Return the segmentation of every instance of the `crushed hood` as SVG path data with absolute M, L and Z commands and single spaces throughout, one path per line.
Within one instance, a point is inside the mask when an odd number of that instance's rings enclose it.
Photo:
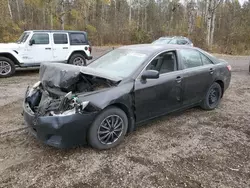
M 121 79 L 116 77 L 111 77 L 102 73 L 91 68 L 85 67 L 81 67 L 73 65 L 58 63 L 42 63 L 40 67 L 39 75 L 41 83 L 42 83 L 43 87 L 58 88 L 62 89 L 60 90 L 65 90 L 70 91 L 73 86 L 80 80 L 82 76 L 87 75 L 95 76 L 101 78 L 107 79 L 112 81 L 115 82 L 121 81 Z
M 96 69 L 88 67 L 81 67 L 80 72 L 84 74 L 95 76 L 102 78 L 103 78 L 117 82 L 122 80 L 122 78 L 120 77 L 110 76 Z

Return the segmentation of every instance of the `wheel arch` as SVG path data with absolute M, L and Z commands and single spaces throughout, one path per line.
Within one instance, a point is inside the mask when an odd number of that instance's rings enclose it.
M 222 96 L 220 97 L 223 97 L 224 91 L 224 82 L 221 80 L 216 80 L 215 82 L 219 84 L 222 90 Z
M 10 53 L 4 53 L 0 52 L 0 57 L 4 57 L 9 59 L 13 61 L 15 65 L 18 65 L 19 67 L 20 64 L 16 57 L 12 54 Z
M 82 50 L 76 50 L 72 52 L 71 53 L 68 57 L 67 59 L 68 63 L 70 59 L 74 54 L 80 54 L 84 56 L 86 60 L 87 58 L 87 57 L 86 53 Z
M 116 107 L 124 111 L 127 116 L 128 120 L 128 128 L 127 133 L 131 132 L 135 130 L 135 118 L 133 114 L 125 104 L 121 103 L 114 103 L 110 105 L 105 108 L 110 107 Z

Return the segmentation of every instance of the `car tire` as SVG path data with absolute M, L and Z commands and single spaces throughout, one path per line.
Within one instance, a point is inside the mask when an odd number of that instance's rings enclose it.
M 127 131 L 128 127 L 128 120 L 127 116 L 124 111 L 116 107 L 111 106 L 113 107 L 109 107 L 100 113 L 94 121 L 89 129 L 88 134 L 88 144 L 94 148 L 101 150 L 108 149 L 112 148 L 118 145 L 123 141 Z
M 70 64 L 76 65 L 79 66 L 86 66 L 87 64 L 86 63 L 86 59 L 82 54 L 76 53 L 77 54 L 73 54 L 70 58 L 68 62 Z
M 5 57 L 0 57 L 0 78 L 3 78 L 12 76 L 15 72 L 15 66 L 14 62 L 10 59 Z
M 212 84 L 208 90 L 204 99 L 201 104 L 201 107 L 205 110 L 212 110 L 216 108 L 219 104 L 221 100 L 222 94 L 222 89 L 220 85 L 216 82 Z

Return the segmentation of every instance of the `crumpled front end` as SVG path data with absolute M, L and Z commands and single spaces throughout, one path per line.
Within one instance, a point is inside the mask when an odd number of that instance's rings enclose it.
M 66 148 L 78 145 L 86 144 L 86 137 L 88 129 L 91 124 L 98 113 L 99 109 L 93 106 L 88 102 L 83 102 L 77 101 L 77 97 L 72 95 L 71 93 L 65 96 L 56 99 L 50 96 L 44 91 L 42 91 L 39 87 L 35 88 L 28 88 L 26 94 L 25 99 L 23 105 L 23 113 L 24 119 L 27 124 L 30 128 L 32 134 L 37 138 L 46 144 L 56 147 L 61 148 Z
M 61 148 L 65 148 L 80 145 L 86 144 L 86 137 L 88 129 L 101 109 L 96 106 L 89 101 L 85 101 L 83 95 L 85 93 L 89 94 L 98 90 L 110 87 L 112 82 L 105 80 L 105 79 L 84 75 L 80 72 L 74 72 L 75 66 L 65 71 L 60 66 L 54 69 L 44 70 L 49 68 L 45 67 L 40 70 L 40 81 L 27 89 L 23 106 L 23 112 L 24 118 L 30 129 L 33 135 L 43 142 L 49 145 Z M 52 72 L 57 76 L 52 77 Z M 80 99 L 78 95 L 81 95 Z

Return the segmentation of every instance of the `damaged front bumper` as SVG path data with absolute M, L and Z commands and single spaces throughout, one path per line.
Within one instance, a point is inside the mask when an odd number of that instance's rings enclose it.
M 29 127 L 31 132 L 37 139 L 41 140 L 45 144 L 59 148 L 69 148 L 74 146 L 78 146 L 87 144 L 87 135 L 88 129 L 94 120 L 98 112 L 94 112 L 84 113 L 83 114 L 77 113 L 69 115 L 53 116 L 39 116 L 33 112 L 28 103 L 25 95 L 25 99 L 23 103 L 23 113 L 24 119 L 26 123 Z

